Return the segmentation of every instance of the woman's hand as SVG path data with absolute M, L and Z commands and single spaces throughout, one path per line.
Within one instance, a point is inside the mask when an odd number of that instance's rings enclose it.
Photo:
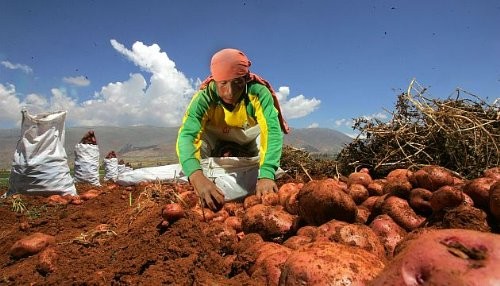
M 189 180 L 193 186 L 198 195 L 201 199 L 210 209 L 214 210 L 218 210 L 224 203 L 224 195 L 213 182 L 206 177 L 200 169 L 190 175 Z
M 278 188 L 274 180 L 265 178 L 261 178 L 263 179 L 258 179 L 256 187 L 256 193 L 257 197 L 260 197 L 265 194 L 271 192 L 278 192 Z

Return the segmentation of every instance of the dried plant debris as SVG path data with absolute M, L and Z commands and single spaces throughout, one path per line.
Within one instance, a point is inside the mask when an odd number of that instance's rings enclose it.
M 370 119 L 360 118 L 356 119 L 353 129 L 359 131 L 360 135 L 342 150 L 337 158 L 341 173 L 349 173 L 360 167 L 368 167 L 374 176 L 385 176 L 391 170 L 398 168 L 416 169 L 424 165 L 440 165 L 456 172 L 467 178 L 477 177 L 487 168 L 500 165 L 500 122 L 499 99 L 490 104 L 477 96 L 458 88 L 451 96 L 444 100 L 427 98 L 424 94 L 428 90 L 413 80 L 406 93 L 399 94 L 391 120 L 386 122 L 376 119 Z

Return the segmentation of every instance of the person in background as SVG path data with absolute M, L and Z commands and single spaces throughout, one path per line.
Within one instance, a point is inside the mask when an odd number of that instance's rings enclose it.
M 228 48 L 219 51 L 213 55 L 210 65 L 211 75 L 201 83 L 200 89 L 193 97 L 185 113 L 178 135 L 176 146 L 176 150 L 182 169 L 197 193 L 205 204 L 212 209 L 216 209 L 224 203 L 224 195 L 216 185 L 204 175 L 200 163 L 200 159 L 210 157 L 234 156 L 245 157 L 260 156 L 258 180 L 255 189 L 257 197 L 269 192 L 277 192 L 278 188 L 275 182 L 275 173 L 279 166 L 283 143 L 283 133 L 289 133 L 289 128 L 281 113 L 280 107 L 274 91 L 267 81 L 250 71 L 251 62 L 243 52 L 236 49 Z

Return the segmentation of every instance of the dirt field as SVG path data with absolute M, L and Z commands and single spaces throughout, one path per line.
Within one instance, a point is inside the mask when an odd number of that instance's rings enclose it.
M 162 231 L 159 227 L 162 207 L 167 202 L 165 197 L 139 197 L 142 190 L 136 189 L 129 191 L 122 187 L 110 190 L 104 186 L 98 189 L 103 191 L 98 197 L 85 201 L 80 205 L 49 204 L 47 198 L 26 196 L 20 197 L 27 210 L 22 214 L 13 212 L 11 200 L 2 200 L 0 204 L 0 215 L 2 222 L 0 229 L 0 284 L 11 285 L 156 285 L 164 284 L 181 285 L 257 285 L 243 272 L 233 275 L 230 261 L 232 257 L 231 246 L 220 242 L 220 229 L 214 221 L 209 224 L 202 222 L 194 213 L 188 213 L 186 219 L 181 219 Z M 39 254 L 15 260 L 9 256 L 9 250 L 17 240 L 36 232 L 55 236 L 55 258 L 51 259 L 53 270 L 49 273 L 41 268 Z M 78 192 L 83 193 L 92 186 L 77 185 Z M 130 193 L 132 197 L 132 205 L 130 205 Z M 6 192 L 5 187 L 0 193 Z
M 129 187 L 107 184 L 97 188 L 87 184 L 76 184 L 80 199 L 93 192 L 96 197 L 58 202 L 45 197 L 16 195 L 0 200 L 0 285 L 267 285 L 277 285 L 250 276 L 248 270 L 256 260 L 251 253 L 245 253 L 244 249 L 251 249 L 252 240 L 245 239 L 250 234 L 236 231 L 216 218 L 206 222 L 203 217 L 211 214 L 187 208 L 185 217 L 165 226 L 162 217 L 163 206 L 179 199 L 179 194 L 193 191 L 188 184 L 169 182 Z M 40 251 L 24 255 L 13 255 L 13 244 L 35 233 L 41 233 L 54 237 L 56 241 Z M 477 229 L 480 224 L 466 218 L 464 228 Z M 0 195 L 7 191 L 7 187 L 1 187 Z M 278 182 L 279 187 L 287 182 Z

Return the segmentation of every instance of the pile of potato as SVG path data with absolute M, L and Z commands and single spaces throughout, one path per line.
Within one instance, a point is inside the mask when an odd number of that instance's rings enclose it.
M 406 169 L 398 169 L 391 172 L 383 179 L 373 179 L 366 169 L 351 173 L 346 180 L 326 179 L 300 183 L 289 182 L 282 185 L 277 193 L 266 194 L 260 198 L 249 196 L 242 202 L 228 202 L 217 212 L 199 206 L 192 189 L 180 194 L 188 204 L 184 204 L 182 208 L 188 208 L 200 219 L 220 226 L 215 236 L 222 243 L 228 243 L 228 264 L 235 276 L 243 271 L 264 285 L 418 285 L 422 284 L 443 285 L 500 285 L 500 238 L 498 234 L 500 222 L 500 167 L 487 169 L 482 177 L 470 180 L 463 179 L 443 167 L 437 166 L 426 166 L 414 172 Z M 179 207 L 165 206 L 163 214 L 165 226 L 184 216 L 167 214 L 170 208 L 179 213 Z

